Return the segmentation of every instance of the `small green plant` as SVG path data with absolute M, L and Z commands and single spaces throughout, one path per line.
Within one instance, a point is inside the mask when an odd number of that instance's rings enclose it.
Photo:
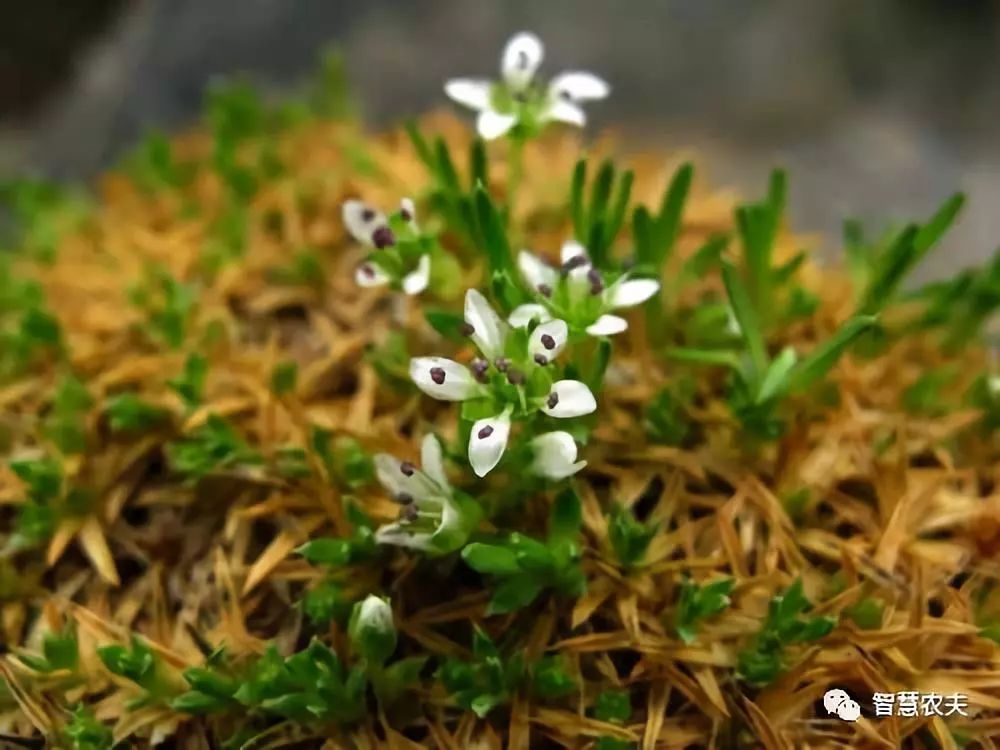
M 608 536 L 613 552 L 624 569 L 630 570 L 640 565 L 643 561 L 649 546 L 659 529 L 659 523 L 644 523 L 637 520 L 631 509 L 616 503 L 610 514 L 608 526 Z
M 18 658 L 34 670 L 43 673 L 64 672 L 75 673 L 79 664 L 79 646 L 75 632 L 70 629 L 60 632 L 48 632 L 43 636 L 42 645 L 42 654 L 37 656 L 26 653 L 19 653 Z
M 194 287 L 180 282 L 162 268 L 153 266 L 147 268 L 145 278 L 130 290 L 131 302 L 146 313 L 146 322 L 142 327 L 143 332 L 152 340 L 178 350 L 184 343 L 189 332 L 189 328 L 194 307 L 197 300 L 197 293 Z
M 272 392 L 277 396 L 281 397 L 293 393 L 296 387 L 298 378 L 298 367 L 296 362 L 292 361 L 276 364 L 272 371 L 270 381 Z
M 674 629 L 678 636 L 686 643 L 693 643 L 697 638 L 697 627 L 700 622 L 718 614 L 730 606 L 731 602 L 730 595 L 735 582 L 731 579 L 723 579 L 703 585 L 699 585 L 686 578 L 681 585 L 680 595 L 675 616 Z
M 170 420 L 170 411 L 150 403 L 134 393 L 122 393 L 109 399 L 104 406 L 104 413 L 108 421 L 108 426 L 113 434 L 132 434 L 144 432 L 157 428 Z
M 9 543 L 15 549 L 23 547 L 32 547 L 46 540 L 54 530 L 58 519 L 60 502 L 63 497 L 63 486 L 64 476 L 62 464 L 53 458 L 42 457 L 12 460 L 9 467 L 26 486 L 25 499 L 19 508 L 13 535 Z
M 186 437 L 167 446 L 167 455 L 171 466 L 176 472 L 190 481 L 197 481 L 211 473 L 258 465 L 263 461 L 260 454 L 248 446 L 246 442 L 232 426 L 219 416 L 213 414 L 208 417 L 207 421 Z
M 587 159 L 581 159 L 576 164 L 571 181 L 570 211 L 575 239 L 587 248 L 591 259 L 598 268 L 607 268 L 611 259 L 611 247 L 626 219 L 634 174 L 629 170 L 618 174 L 612 161 L 606 159 L 599 167 L 590 187 L 589 201 L 585 194 L 587 178 Z M 641 240 L 653 243 L 663 238 L 659 233 L 655 238 L 645 233 Z M 644 228 L 654 224 L 645 213 L 648 223 L 643 223 Z
M 61 733 L 66 744 L 71 750 L 111 750 L 114 746 L 113 736 L 110 728 L 102 722 L 96 719 L 92 711 L 85 704 L 80 704 L 73 711 L 69 720 L 63 728 Z
M 591 713 L 595 719 L 612 724 L 623 725 L 630 720 L 632 712 L 631 699 L 628 692 L 623 690 L 604 690 L 598 695 L 592 708 Z M 635 747 L 635 743 L 609 736 L 601 736 L 594 745 L 595 750 L 630 750 Z
M 67 375 L 62 378 L 57 385 L 53 398 L 51 408 L 45 419 L 43 428 L 46 435 L 64 454 L 82 453 L 86 448 L 87 439 L 86 418 L 90 408 L 93 404 L 93 400 L 85 385 L 73 375 Z
M 502 657 L 498 648 L 485 632 L 476 627 L 473 636 L 473 657 L 470 662 L 452 658 L 447 659 L 438 670 L 437 676 L 457 705 L 464 709 L 473 711 L 480 718 L 486 717 L 494 708 L 508 703 L 527 677 L 528 671 L 523 655 L 517 654 L 507 658 Z
M 498 614 L 515 611 L 528 606 L 545 590 L 550 588 L 569 596 L 580 596 L 586 588 L 586 581 L 579 564 L 580 552 L 578 541 L 580 522 L 580 500 L 572 490 L 567 489 L 559 494 L 554 503 L 548 539 L 542 542 L 515 532 L 497 544 L 471 543 L 462 552 L 463 559 L 472 569 L 496 579 L 497 583 L 487 613 Z
M 97 650 L 98 656 L 108 671 L 135 684 L 142 690 L 142 694 L 128 703 L 129 711 L 155 702 L 168 701 L 174 692 L 173 686 L 168 682 L 164 667 L 159 658 L 143 640 L 137 637 L 133 637 L 129 646 L 114 645 L 101 647 Z
M 811 605 L 803 593 L 802 581 L 798 578 L 783 594 L 777 596 L 770 602 L 767 617 L 760 632 L 755 636 L 750 646 L 739 654 L 737 670 L 742 679 L 753 685 L 766 685 L 771 683 L 785 670 L 785 649 L 790 645 L 818 640 L 830 633 L 836 624 L 836 618 L 825 616 L 810 617 L 805 615 Z

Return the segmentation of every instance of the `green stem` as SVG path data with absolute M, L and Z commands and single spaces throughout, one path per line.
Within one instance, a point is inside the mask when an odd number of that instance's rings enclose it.
M 522 135 L 512 134 L 509 140 L 510 147 L 508 158 L 507 201 L 507 213 L 508 221 L 512 220 L 514 214 L 517 192 L 523 175 L 523 153 L 524 139 Z

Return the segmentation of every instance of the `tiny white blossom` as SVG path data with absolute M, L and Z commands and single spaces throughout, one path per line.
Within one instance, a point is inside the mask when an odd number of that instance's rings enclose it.
M 446 81 L 445 92 L 454 101 L 477 112 L 477 130 L 484 139 L 491 140 L 504 135 L 519 125 L 531 134 L 549 122 L 557 121 L 582 127 L 587 120 L 579 102 L 604 98 L 611 92 L 608 84 L 594 74 L 580 71 L 565 72 L 554 77 L 547 86 L 536 81 L 536 75 L 544 56 L 544 48 L 537 36 L 529 32 L 521 32 L 512 37 L 506 45 L 501 56 L 501 80 L 497 82 L 481 78 L 459 78 Z
M 432 435 L 426 435 L 421 446 L 422 469 L 385 453 L 377 454 L 374 458 L 377 479 L 401 506 L 399 520 L 379 528 L 374 536 L 377 542 L 430 552 L 446 553 L 460 546 L 477 519 L 467 504 L 464 508 L 448 480 L 445 472 L 440 442 Z
M 576 473 L 586 466 L 586 461 L 577 461 L 578 451 L 575 441 L 569 433 L 564 431 L 553 431 L 537 436 L 531 441 L 530 446 L 533 452 L 533 458 L 529 470 L 536 475 L 555 480 L 563 479 Z
M 537 302 L 522 304 L 513 310 L 507 321 L 514 327 L 527 326 L 532 320 L 544 322 L 555 318 L 565 320 L 573 330 L 585 332 L 593 336 L 612 336 L 628 329 L 628 321 L 612 312 L 640 305 L 659 292 L 659 282 L 651 279 L 633 279 L 626 273 L 606 287 L 604 276 L 592 265 L 584 247 L 575 241 L 565 242 L 561 250 L 561 269 L 554 268 L 528 250 L 522 250 L 518 257 L 518 267 L 525 284 L 535 292 Z
M 404 197 L 400 204 L 399 216 L 405 224 L 403 231 L 404 237 L 399 237 L 393 231 L 385 214 L 359 200 L 347 200 L 342 206 L 342 218 L 346 229 L 359 243 L 373 250 L 368 258 L 358 266 L 355 272 L 355 282 L 363 287 L 376 287 L 396 283 L 408 295 L 418 295 L 426 289 L 430 281 L 431 263 L 430 253 L 420 252 L 412 271 L 402 274 L 388 270 L 413 263 L 413 252 L 405 256 L 400 245 L 414 246 L 411 240 L 419 234 L 414 201 Z

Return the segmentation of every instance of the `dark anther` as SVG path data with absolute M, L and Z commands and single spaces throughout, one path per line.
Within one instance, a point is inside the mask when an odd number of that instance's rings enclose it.
M 485 359 L 477 358 L 470 363 L 470 368 L 473 373 L 475 378 L 480 382 L 486 382 L 486 376 L 489 366 L 488 362 Z
M 546 404 L 547 403 L 548 408 L 553 409 L 557 406 L 559 402 L 559 398 L 557 393 L 554 391 L 549 394 Z
M 394 245 L 396 241 L 394 234 L 388 226 L 381 226 L 374 231 L 372 235 L 372 241 L 376 248 L 383 249 Z
M 546 349 L 550 351 L 554 349 L 556 345 L 556 341 L 551 335 L 547 334 L 543 334 L 540 338 L 541 343 Z
M 371 265 L 367 264 L 363 264 L 361 267 L 361 271 L 366 277 L 371 278 L 375 277 L 375 272 Z
M 404 475 L 408 477 L 413 476 L 415 470 L 415 466 L 409 462 L 405 461 L 400 463 L 400 470 Z
M 573 100 L 572 94 L 567 89 L 561 89 L 558 94 L 561 99 L 565 101 L 572 102 Z
M 552 288 L 548 285 L 543 283 L 538 285 L 537 288 L 538 293 L 547 298 L 551 297 L 552 293 Z
M 485 439 L 491 436 L 494 431 L 494 427 L 487 425 L 480 429 L 477 435 L 479 439 Z
M 406 208 L 400 208 L 400 214 L 401 218 L 406 222 L 410 222 L 412 219 L 412 215 Z
M 372 221 L 375 218 L 376 214 L 374 210 L 370 208 L 364 208 L 361 215 L 363 221 L 368 222 Z
M 504 357 L 500 357 L 495 360 L 495 365 L 497 369 L 501 372 L 506 372 L 510 364 L 510 360 Z
M 574 269 L 582 266 L 587 263 L 586 257 L 582 255 L 576 255 L 567 260 L 562 266 L 563 274 L 568 273 Z
M 411 523 L 417 520 L 419 516 L 419 512 L 415 505 L 409 504 L 404 506 L 400 509 L 399 516 L 399 521 L 406 523 Z
M 412 495 L 406 492 L 399 492 L 396 497 L 397 502 L 404 506 L 412 504 L 414 499 Z
M 591 268 L 587 275 L 587 277 L 591 285 L 591 293 L 595 295 L 600 294 L 604 289 L 604 282 L 602 276 L 595 268 Z
M 518 52 L 517 63 L 517 67 L 522 69 L 526 69 L 529 65 L 530 60 L 525 50 L 521 50 Z
M 430 369 L 429 373 L 433 382 L 439 385 L 443 385 L 445 381 L 446 376 L 445 369 L 438 367 L 434 367 Z
M 463 336 L 472 336 L 475 332 L 475 327 L 465 321 L 461 326 L 460 330 Z
M 534 360 L 539 366 L 544 366 L 548 364 L 548 360 L 542 353 L 538 353 L 534 355 Z
M 519 370 L 511 369 L 507 374 L 507 379 L 510 384 L 515 385 L 523 385 L 526 381 L 524 373 Z

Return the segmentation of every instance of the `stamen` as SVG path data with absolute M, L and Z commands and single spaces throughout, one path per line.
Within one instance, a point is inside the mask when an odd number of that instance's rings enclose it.
M 519 370 L 511 369 L 507 374 L 507 379 L 510 384 L 515 385 L 522 385 L 527 381 L 524 373 Z
M 400 208 L 400 214 L 401 218 L 406 222 L 410 222 L 412 219 L 412 215 L 409 211 L 404 208 Z
M 505 357 L 500 357 L 495 360 L 495 365 L 498 371 L 502 372 L 506 372 L 510 365 L 510 360 Z
M 548 360 L 542 353 L 538 353 L 534 355 L 534 360 L 539 366 L 544 366 L 548 364 Z
M 526 69 L 528 67 L 530 60 L 525 50 L 519 50 L 517 58 L 516 66 L 522 69 Z
M 591 285 L 591 294 L 596 295 L 601 293 L 604 289 L 604 281 L 601 275 L 596 268 L 591 268 L 588 272 L 587 277 Z
M 408 477 L 413 476 L 415 470 L 415 466 L 409 462 L 405 461 L 400 464 L 400 470 L 402 474 Z
M 537 289 L 538 293 L 547 298 L 551 297 L 552 293 L 552 288 L 547 284 L 538 284 Z
M 490 437 L 494 432 L 494 428 L 489 425 L 485 425 L 477 434 L 478 439 L 486 439 Z
M 552 409 L 556 407 L 559 403 L 559 399 L 558 395 L 555 391 L 551 391 L 547 399 L 547 404 L 548 408 Z
M 376 214 L 374 210 L 368 207 L 367 207 L 362 210 L 361 218 L 366 222 L 370 222 L 375 218 Z
M 587 259 L 582 255 L 575 255 L 566 261 L 562 266 L 562 270 L 563 274 L 567 274 L 574 269 L 586 265 Z
M 387 226 L 381 226 L 374 231 L 372 235 L 372 241 L 376 248 L 381 249 L 392 246 L 397 242 L 391 229 Z
M 445 381 L 446 377 L 446 373 L 444 369 L 439 367 L 432 367 L 429 372 L 430 376 L 434 383 L 439 385 L 443 385 Z
M 396 497 L 397 502 L 404 506 L 412 504 L 414 499 L 410 493 L 404 492 L 399 492 Z
M 461 325 L 460 330 L 463 336 L 472 336 L 475 332 L 474 326 L 466 322 Z
M 417 520 L 419 516 L 419 512 L 415 504 L 409 504 L 402 507 L 399 512 L 398 518 L 401 523 L 411 523 Z
M 375 276 L 375 272 L 371 265 L 366 263 L 362 265 L 360 269 L 363 275 L 369 278 L 373 278 Z
M 473 373 L 475 378 L 480 382 L 486 382 L 487 379 L 486 374 L 490 365 L 485 359 L 477 358 L 470 363 L 470 368 Z
M 549 334 L 543 334 L 540 339 L 543 346 L 548 350 L 552 350 L 556 347 L 556 342 L 554 338 Z

